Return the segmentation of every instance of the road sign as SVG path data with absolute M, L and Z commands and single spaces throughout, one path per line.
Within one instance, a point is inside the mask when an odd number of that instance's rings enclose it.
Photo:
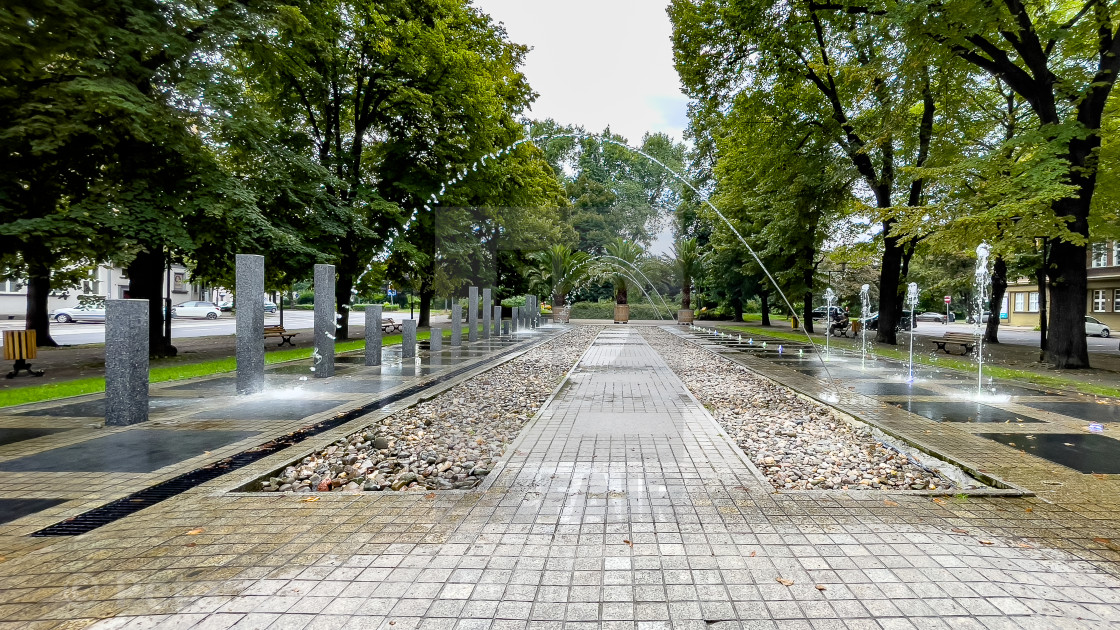
M 947 296 L 944 296 L 944 301 L 946 304 L 950 304 L 951 302 L 951 296 Z
M 388 289 L 387 292 L 387 296 L 391 298 L 396 296 L 397 295 L 397 291 L 393 289 Z

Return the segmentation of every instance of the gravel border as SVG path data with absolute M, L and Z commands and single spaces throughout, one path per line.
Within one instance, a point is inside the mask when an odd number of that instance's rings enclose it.
M 384 418 L 308 456 L 259 485 L 262 492 L 301 492 L 470 489 L 479 486 L 515 439 L 523 426 L 549 398 L 557 385 L 588 348 L 602 327 L 577 326 L 567 333 L 411 407 Z
M 877 440 L 870 426 L 838 416 L 830 407 L 808 399 L 727 359 L 708 352 L 681 338 L 659 328 L 642 329 L 641 334 L 744 452 L 774 487 L 780 490 L 953 490 L 957 487 L 948 479 L 919 465 L 914 458 Z

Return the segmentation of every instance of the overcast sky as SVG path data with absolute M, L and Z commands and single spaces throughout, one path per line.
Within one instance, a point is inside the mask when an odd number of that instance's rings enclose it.
M 474 0 L 475 5 L 495 20 L 504 23 L 512 41 L 532 47 L 523 69 L 532 87 L 540 96 L 532 107 L 531 116 L 536 119 L 553 118 L 562 124 L 581 124 L 590 132 L 599 132 L 608 126 L 634 144 L 639 143 L 644 132 L 665 132 L 680 142 L 686 123 L 686 99 L 680 92 L 678 79 L 672 63 L 671 26 L 665 11 L 667 3 L 656 0 L 567 0 L 560 2 L 533 0 Z

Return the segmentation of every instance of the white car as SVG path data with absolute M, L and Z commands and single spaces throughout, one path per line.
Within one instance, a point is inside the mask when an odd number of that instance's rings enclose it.
M 65 323 L 80 321 L 101 322 L 105 322 L 105 309 L 91 306 L 80 306 L 78 307 L 57 309 L 49 316 L 54 320 L 58 322 Z
M 1087 336 L 1099 336 L 1103 338 L 1107 338 L 1111 335 L 1108 326 L 1093 317 L 1087 316 L 1085 318 L 1085 328 Z
M 190 317 L 212 319 L 217 319 L 220 315 L 220 309 L 216 304 L 206 301 L 191 301 L 179 304 L 172 307 L 171 312 L 172 317 Z

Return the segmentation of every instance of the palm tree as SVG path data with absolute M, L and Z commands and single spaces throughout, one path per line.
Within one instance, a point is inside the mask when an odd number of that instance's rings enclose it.
M 643 249 L 634 242 L 627 241 L 620 237 L 609 243 L 605 246 L 606 253 L 632 265 L 637 265 L 644 253 Z M 620 305 L 628 305 L 628 287 L 626 277 L 617 272 L 610 273 L 610 280 L 615 292 L 615 304 Z M 614 264 L 623 269 L 628 266 L 620 262 Z M 628 275 L 630 270 L 625 270 Z
M 590 255 L 581 251 L 574 251 L 566 245 L 558 244 L 539 252 L 530 255 L 535 264 L 528 272 L 528 280 L 534 291 L 548 294 L 551 298 L 553 307 L 558 308 L 565 305 L 568 294 L 587 277 L 590 271 Z
M 681 309 L 686 310 L 691 309 L 691 297 L 692 283 L 702 272 L 701 258 L 699 246 L 695 238 L 678 240 L 673 246 L 674 256 L 674 265 L 682 285 L 682 294 Z

